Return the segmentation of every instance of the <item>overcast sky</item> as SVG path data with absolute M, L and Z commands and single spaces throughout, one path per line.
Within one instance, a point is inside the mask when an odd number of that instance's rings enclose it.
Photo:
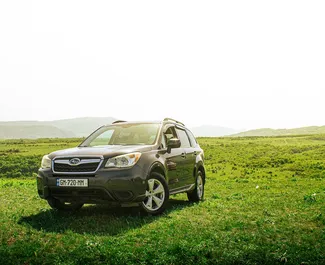
M 325 1 L 188 1 L 67 1 L 11 1 L 0 1 L 0 120 L 48 120 L 88 116 L 109 116 L 129 120 L 159 119 L 170 116 L 180 120 L 191 126 L 209 124 L 244 129 L 265 127 L 278 128 L 287 128 L 311 125 L 325 125 Z

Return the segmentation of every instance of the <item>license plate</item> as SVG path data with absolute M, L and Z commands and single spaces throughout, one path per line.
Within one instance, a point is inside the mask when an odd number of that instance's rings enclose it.
M 57 179 L 56 185 L 62 187 L 88 187 L 88 179 Z

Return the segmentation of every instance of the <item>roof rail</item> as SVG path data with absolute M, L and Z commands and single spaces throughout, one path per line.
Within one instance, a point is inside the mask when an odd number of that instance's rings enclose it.
M 121 120 L 117 120 L 113 122 L 112 123 L 112 124 L 121 123 L 125 122 L 127 121 Z
M 185 126 L 185 124 L 178 121 L 174 119 L 170 118 L 166 118 L 162 121 L 171 121 L 182 125 Z

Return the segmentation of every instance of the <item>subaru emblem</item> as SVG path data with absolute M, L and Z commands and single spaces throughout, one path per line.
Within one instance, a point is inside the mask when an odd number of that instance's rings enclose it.
M 78 158 L 73 158 L 69 160 L 69 164 L 74 166 L 79 164 L 81 160 Z

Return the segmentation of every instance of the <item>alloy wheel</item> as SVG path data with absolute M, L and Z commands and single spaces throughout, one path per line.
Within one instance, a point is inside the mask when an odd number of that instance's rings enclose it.
M 197 195 L 199 199 L 201 199 L 203 195 L 203 190 L 204 188 L 203 183 L 202 174 L 200 171 L 197 177 L 197 184 L 196 182 L 197 188 Z
M 146 195 L 146 199 L 142 202 L 144 207 L 148 210 L 151 211 L 156 211 L 161 208 L 165 200 L 165 190 L 163 184 L 157 179 L 149 179 L 145 195 Z

